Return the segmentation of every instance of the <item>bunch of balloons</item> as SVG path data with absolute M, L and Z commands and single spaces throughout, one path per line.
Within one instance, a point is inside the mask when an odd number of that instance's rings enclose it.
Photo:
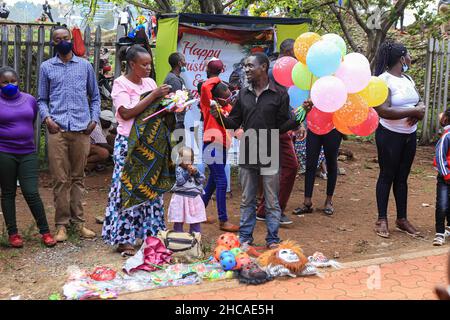
M 236 235 L 232 233 L 225 233 L 220 236 L 217 240 L 217 245 L 214 251 L 214 258 L 219 262 L 221 266 L 224 271 L 236 270 L 240 270 L 244 266 L 250 264 L 251 262 L 250 258 L 247 253 L 242 251 L 240 248 L 240 243 Z
M 377 77 L 371 76 L 370 64 L 366 57 L 359 53 L 347 53 L 346 43 L 339 35 L 330 33 L 322 36 L 313 32 L 307 32 L 300 35 L 296 40 L 294 46 L 294 52 L 297 59 L 286 56 L 277 60 L 273 69 L 273 76 L 278 83 L 288 88 L 291 107 L 300 111 L 303 102 L 310 97 L 315 107 L 306 116 L 307 124 L 311 131 L 320 135 L 326 134 L 334 128 L 344 134 L 354 134 L 362 136 L 367 136 L 373 133 L 378 125 L 378 114 L 373 108 L 384 103 L 388 95 L 388 88 L 385 82 Z

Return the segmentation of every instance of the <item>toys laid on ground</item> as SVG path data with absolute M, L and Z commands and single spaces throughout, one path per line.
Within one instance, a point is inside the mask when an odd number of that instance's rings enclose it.
M 340 263 L 334 260 L 328 259 L 323 253 L 319 252 L 315 252 L 312 256 L 308 257 L 309 264 L 319 268 L 331 267 L 336 268 L 338 269 L 342 267 Z
M 289 240 L 281 243 L 278 248 L 267 251 L 260 256 L 257 260 L 258 265 L 270 276 L 275 277 L 289 276 L 291 277 L 316 275 L 321 276 L 317 268 L 331 267 L 340 268 L 340 264 L 334 260 L 327 259 L 321 252 L 314 253 L 313 256 L 306 258 L 300 246 L 294 241 L 290 241 Z
M 213 281 L 237 278 L 240 283 L 251 284 L 261 284 L 271 280 L 275 277 L 291 276 L 289 277 L 320 275 L 318 268 L 330 267 L 341 268 L 339 263 L 326 257 L 321 252 L 316 252 L 311 256 L 307 258 L 298 244 L 294 241 L 283 241 L 276 249 L 268 250 L 255 259 L 249 256 L 247 252 L 251 247 L 241 245 L 237 236 L 231 233 L 224 233 L 217 240 L 213 256 L 208 259 L 189 264 L 178 263 L 174 265 L 170 258 L 170 253 L 158 239 L 149 236 L 136 256 L 128 259 L 123 268 L 124 273 L 120 273 L 109 267 L 95 267 L 91 273 L 73 266 L 69 271 L 68 281 L 63 288 L 63 292 L 66 299 L 82 300 L 87 299 L 114 299 L 121 293 L 160 288 L 171 286 L 181 286 L 199 284 L 205 281 Z M 57 300 L 56 295 L 51 295 L 50 299 Z
M 257 260 L 258 264 L 270 275 L 275 277 L 278 276 L 288 276 L 295 277 L 301 274 L 308 261 L 299 245 L 293 241 L 284 241 L 275 249 L 269 250 L 262 254 Z

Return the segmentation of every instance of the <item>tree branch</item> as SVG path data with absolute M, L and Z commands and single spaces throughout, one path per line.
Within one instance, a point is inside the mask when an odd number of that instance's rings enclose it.
M 360 26 L 364 31 L 367 34 L 369 34 L 373 32 L 368 28 L 366 24 L 361 18 L 354 5 L 352 0 L 348 0 L 348 2 L 353 13 L 353 15 L 355 19 Z
M 191 0 L 186 0 L 185 4 L 182 9 L 181 12 L 185 12 L 190 5 L 191 5 Z
M 304 9 L 300 8 L 300 10 L 301 12 L 306 14 L 313 10 L 320 8 L 320 7 L 330 5 L 335 3 L 335 1 L 329 1 L 318 5 L 312 6 Z
M 164 12 L 168 13 L 172 12 L 172 9 L 169 2 L 166 0 L 154 0 L 159 6 L 162 10 Z
M 150 10 L 156 13 L 162 13 L 163 11 L 152 6 L 147 4 L 144 4 L 140 2 L 132 0 L 128 0 L 128 4 L 129 3 L 137 7 L 139 7 L 145 9 Z
M 396 14 L 394 17 L 391 15 L 386 15 L 387 18 L 382 22 L 382 30 L 381 30 L 383 34 L 386 34 L 388 31 L 397 20 L 397 19 L 404 11 L 408 5 L 410 1 L 411 0 L 399 0 L 395 5 L 393 10 L 394 10 Z
M 230 6 L 237 1 L 239 0 L 231 0 L 229 1 L 223 5 L 223 7 L 224 9 Z
M 332 4 L 328 5 L 330 6 L 330 8 L 336 17 L 342 29 L 345 36 L 345 37 L 353 50 L 353 51 L 357 52 L 359 51 L 358 47 L 354 41 L 343 19 L 341 14 L 335 6 L 333 2 Z

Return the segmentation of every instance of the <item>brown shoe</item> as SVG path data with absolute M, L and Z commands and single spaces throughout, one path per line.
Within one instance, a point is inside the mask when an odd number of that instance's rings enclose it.
M 65 226 L 59 226 L 58 225 L 56 234 L 54 238 L 57 242 L 64 242 L 68 240 L 67 230 Z
M 215 218 L 212 216 L 207 216 L 206 222 L 205 220 L 203 223 L 208 224 L 214 224 L 216 222 L 216 218 Z
M 96 233 L 93 231 L 87 228 L 82 224 L 76 226 L 76 229 L 81 239 L 82 238 L 87 239 L 91 239 L 96 237 Z
M 223 222 L 220 222 L 220 230 L 228 232 L 238 232 L 239 230 L 239 226 L 234 225 L 227 221 Z
M 415 228 L 406 218 L 401 218 L 403 219 L 397 219 L 396 222 L 396 229 L 409 235 L 416 238 L 421 236 L 420 232 L 416 229 Z
M 389 236 L 388 224 L 387 219 L 378 219 L 378 220 L 376 223 L 374 231 L 375 231 L 378 236 L 385 238 L 389 238 L 390 234 Z

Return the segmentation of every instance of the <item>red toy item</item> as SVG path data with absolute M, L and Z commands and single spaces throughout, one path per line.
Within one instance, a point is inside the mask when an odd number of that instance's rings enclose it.
M 244 252 L 240 252 L 242 253 L 237 254 L 235 258 L 236 262 L 236 266 L 232 269 L 234 270 L 238 270 L 243 269 L 241 268 L 248 265 L 252 262 L 248 254 Z
M 222 252 L 228 250 L 228 247 L 223 245 L 219 245 L 215 248 L 214 253 L 214 259 L 215 257 L 216 261 L 220 261 L 220 256 Z
M 116 271 L 113 270 L 113 269 L 106 267 L 96 267 L 90 276 L 91 278 L 92 279 L 96 281 L 108 281 L 113 280 L 116 276 Z
M 231 233 L 224 233 L 226 234 L 222 234 L 217 240 L 217 245 L 220 246 L 225 246 L 230 250 L 234 248 L 240 247 L 240 244 L 239 240 L 235 234 Z

